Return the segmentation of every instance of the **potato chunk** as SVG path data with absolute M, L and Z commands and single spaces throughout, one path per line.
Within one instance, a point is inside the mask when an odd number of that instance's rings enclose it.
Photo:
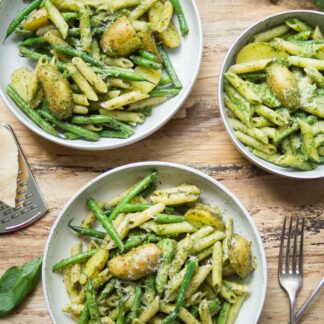
M 231 241 L 231 245 L 229 251 L 229 256 L 230 264 L 235 271 L 239 276 L 243 278 L 250 274 L 253 270 L 252 260 L 251 255 L 251 247 L 249 242 L 241 235 L 235 234 Z
M 267 82 L 270 87 L 276 95 L 281 103 L 286 107 L 291 109 L 295 109 L 299 107 L 300 103 L 300 95 L 298 87 L 297 81 L 294 76 L 290 71 L 284 64 L 279 61 L 276 61 L 267 66 L 266 70 L 267 76 Z
M 70 86 L 68 82 L 58 70 L 53 66 L 49 64 L 44 64 L 39 67 L 37 75 L 42 85 L 44 90 L 45 96 L 48 102 L 48 109 L 53 115 L 59 119 L 64 119 L 69 117 L 72 115 L 73 107 L 72 92 Z
M 24 25 L 22 25 L 25 30 L 34 31 L 41 27 L 45 26 L 49 24 L 48 16 L 47 12 L 45 8 L 41 8 L 29 15 L 23 24 Z
M 100 44 L 102 49 L 107 55 L 112 56 L 127 56 L 131 54 L 137 50 L 142 47 L 141 41 L 135 30 L 129 21 L 127 17 L 123 16 L 108 26 L 103 35 Z
M 123 255 L 118 256 L 112 259 L 108 263 L 108 267 L 110 272 L 116 277 L 122 280 L 136 280 L 156 271 L 161 253 L 161 251 L 157 245 L 150 243 L 138 247 Z

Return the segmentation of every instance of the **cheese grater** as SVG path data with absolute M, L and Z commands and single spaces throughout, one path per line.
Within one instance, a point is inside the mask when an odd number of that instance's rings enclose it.
M 18 148 L 18 156 L 19 168 L 17 180 L 16 207 L 12 208 L 0 201 L 0 233 L 6 233 L 15 231 L 29 225 L 45 214 L 48 210 L 47 206 L 36 182 L 34 178 L 16 137 L 11 127 L 7 123 L 2 125 L 11 132 L 14 138 Z

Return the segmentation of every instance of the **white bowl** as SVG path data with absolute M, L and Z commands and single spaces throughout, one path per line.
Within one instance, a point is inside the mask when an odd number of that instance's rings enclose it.
M 282 23 L 288 18 L 295 17 L 305 21 L 312 26 L 320 25 L 321 30 L 324 30 L 324 13 L 316 11 L 300 10 L 292 10 L 273 15 L 263 19 L 253 25 L 242 33 L 237 39 L 229 50 L 222 66 L 218 87 L 218 97 L 220 113 L 226 130 L 231 140 L 238 150 L 250 161 L 263 169 L 275 174 L 287 177 L 305 179 L 312 179 L 324 177 L 324 166 L 323 164 L 319 166 L 314 170 L 310 171 L 300 171 L 290 168 L 283 168 L 260 158 L 248 151 L 244 144 L 241 143 L 236 137 L 234 131 L 229 122 L 223 98 L 223 88 L 224 74 L 231 65 L 235 63 L 235 58 L 238 52 L 248 43 L 249 43 L 253 35 L 257 33 L 278 25 Z
M 34 67 L 36 63 L 18 55 L 17 38 L 14 34 L 4 41 L 6 29 L 11 21 L 26 4 L 21 0 L 2 0 L 0 3 L 0 20 L 1 24 L 0 37 L 0 64 L 1 68 L 0 73 L 0 93 L 7 106 L 16 117 L 27 127 L 39 135 L 53 142 L 72 148 L 87 150 L 97 150 L 112 149 L 128 145 L 136 142 L 150 135 L 156 131 L 169 121 L 178 111 L 188 96 L 197 78 L 200 66 L 202 54 L 202 29 L 199 14 L 194 0 L 183 1 L 182 6 L 190 29 L 189 34 L 182 39 L 182 43 L 180 48 L 175 50 L 168 50 L 171 60 L 183 86 L 181 92 L 176 96 L 168 100 L 164 103 L 153 109 L 153 113 L 143 124 L 136 127 L 136 131 L 134 135 L 127 139 L 118 139 L 102 138 L 97 142 L 92 142 L 84 140 L 69 140 L 58 138 L 47 133 L 40 128 L 22 112 L 8 96 L 5 91 L 6 84 L 10 83 L 11 75 L 14 69 L 25 66 Z M 176 16 L 174 20 L 177 25 Z
M 99 199 L 106 200 L 118 194 L 146 175 L 153 169 L 159 172 L 158 182 L 160 187 L 166 187 L 179 185 L 183 183 L 190 183 L 199 187 L 202 191 L 201 197 L 203 201 L 218 206 L 224 214 L 225 220 L 229 215 L 234 217 L 234 231 L 243 235 L 252 242 L 252 252 L 257 264 L 257 268 L 248 280 L 251 293 L 242 308 L 235 323 L 240 324 L 256 324 L 260 316 L 265 298 L 267 281 L 267 265 L 262 241 L 252 218 L 244 207 L 236 197 L 221 184 L 209 176 L 195 169 L 177 164 L 164 162 L 144 162 L 126 165 L 105 173 L 92 180 L 77 193 L 68 203 L 53 225 L 46 244 L 42 269 L 43 288 L 47 305 L 53 322 L 58 324 L 65 323 L 74 323 L 72 319 L 61 311 L 61 307 L 69 302 L 62 280 L 61 274 L 52 272 L 52 266 L 61 259 L 69 256 L 70 246 L 77 241 L 76 237 L 68 228 L 68 223 L 72 218 L 75 224 L 79 224 L 87 212 L 86 201 L 90 196 Z

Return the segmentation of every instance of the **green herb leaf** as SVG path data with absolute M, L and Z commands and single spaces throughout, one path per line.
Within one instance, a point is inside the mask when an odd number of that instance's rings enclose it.
M 8 314 L 17 306 L 24 301 L 24 300 L 36 286 L 40 278 L 42 258 L 40 257 L 30 261 L 26 263 L 20 267 L 15 266 L 8 269 L 3 275 L 0 279 L 0 317 L 3 317 Z
M 323 10 L 324 10 L 324 0 L 315 0 L 315 5 L 319 8 Z

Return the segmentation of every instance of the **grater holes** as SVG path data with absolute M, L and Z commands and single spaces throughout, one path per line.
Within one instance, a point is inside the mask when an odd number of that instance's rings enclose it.
M 14 213 L 16 214 L 11 215 L 11 218 L 12 220 L 20 216 L 20 214 L 18 213 Z
M 9 209 L 9 210 L 4 211 L 3 214 L 5 216 L 9 215 L 9 214 L 13 211 Z
M 36 204 L 32 206 L 30 206 L 30 210 L 33 210 L 39 208 L 39 206 L 40 205 Z
M 5 223 L 11 220 L 11 217 L 7 217 L 3 219 L 2 218 L 1 223 Z

